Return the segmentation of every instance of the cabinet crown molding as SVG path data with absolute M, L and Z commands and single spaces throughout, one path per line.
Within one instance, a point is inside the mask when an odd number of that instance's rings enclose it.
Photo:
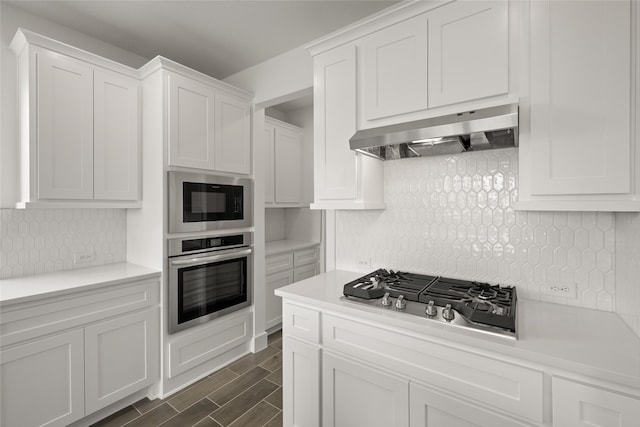
M 9 46 L 12 51 L 18 56 L 22 53 L 27 46 L 32 45 L 47 49 L 51 51 L 66 55 L 107 69 L 122 74 L 139 79 L 140 75 L 138 70 L 134 68 L 84 50 L 31 31 L 23 28 L 19 28 L 16 33 Z
M 158 55 L 139 69 L 140 76 L 141 80 L 146 78 L 155 72 L 162 69 L 177 73 L 189 78 L 194 79 L 224 92 L 244 98 L 248 100 L 252 100 L 254 96 L 252 92 L 239 88 L 214 78 L 203 73 L 188 67 L 162 56 Z
M 313 41 L 303 47 L 313 56 L 319 54 L 377 31 L 391 25 L 452 2 L 454 0 L 411 0 L 407 1 L 401 1 L 397 4 L 376 13 Z

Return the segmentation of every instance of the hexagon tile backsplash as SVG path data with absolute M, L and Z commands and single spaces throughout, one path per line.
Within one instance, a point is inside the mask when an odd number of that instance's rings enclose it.
M 44 209 L 24 210 L 0 209 L 0 279 L 4 279 L 112 263 L 126 261 L 126 209 Z M 93 258 L 90 262 L 74 265 L 74 255 L 76 254 L 92 254 Z
M 457 155 L 397 160 L 384 162 L 386 211 L 338 211 L 336 215 L 336 268 L 363 272 L 370 269 L 359 267 L 359 261 L 371 261 L 373 269 L 381 267 L 517 286 L 519 297 L 611 311 L 615 310 L 615 283 L 614 264 L 615 236 L 614 215 L 610 213 L 572 212 L 526 212 L 513 210 L 513 202 L 517 197 L 518 149 L 504 149 Z M 564 285 L 576 283 L 576 297 L 549 296 L 543 292 L 543 285 Z

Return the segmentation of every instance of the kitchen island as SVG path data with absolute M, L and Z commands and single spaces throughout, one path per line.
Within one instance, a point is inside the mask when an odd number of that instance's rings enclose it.
M 640 417 L 640 340 L 617 314 L 523 299 L 518 301 L 517 340 L 489 336 L 459 329 L 393 310 L 385 310 L 341 300 L 343 285 L 362 275 L 356 272 L 332 271 L 276 290 L 276 294 L 283 298 L 283 368 L 285 425 L 310 425 L 336 426 L 359 425 L 401 426 L 508 425 L 528 426 L 611 425 L 636 426 Z

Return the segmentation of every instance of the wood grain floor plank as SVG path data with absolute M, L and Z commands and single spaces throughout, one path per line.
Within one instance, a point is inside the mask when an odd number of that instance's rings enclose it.
M 267 376 L 266 379 L 270 381 L 279 386 L 282 386 L 282 369 L 280 368 L 278 369 Z
M 279 414 L 272 419 L 266 424 L 265 423 L 264 427 L 283 427 L 283 414 L 282 410 Z
M 266 348 L 262 350 L 257 353 L 251 353 L 238 360 L 227 367 L 230 370 L 239 374 L 242 374 L 252 369 L 256 366 L 278 353 L 279 351 L 275 348 L 267 346 Z
M 176 415 L 178 413 L 170 405 L 165 402 L 153 409 L 147 412 L 143 415 L 135 419 L 129 423 L 125 424 L 128 427 L 142 427 L 157 426 L 165 421 L 170 418 Z
M 272 372 L 276 371 L 278 369 L 282 366 L 282 353 L 278 352 L 260 364 L 259 366 Z
M 132 406 L 129 406 L 92 425 L 92 427 L 119 427 L 141 416 L 140 412 Z
M 229 427 L 251 427 L 262 426 L 271 420 L 280 411 L 262 400 L 261 401 L 231 424 Z
M 282 387 L 280 387 L 270 395 L 264 399 L 267 402 L 279 409 L 282 410 L 283 404 L 282 405 L 283 400 Z
M 223 369 L 216 372 L 210 376 L 206 377 L 167 400 L 168 403 L 178 411 L 182 411 L 199 401 L 206 396 L 216 390 L 218 390 L 238 377 L 239 375 L 227 369 Z
M 143 414 L 161 405 L 166 400 L 160 399 L 149 400 L 148 398 L 145 398 L 133 404 L 133 406 L 142 414 Z
M 163 427 L 180 427 L 191 426 L 206 418 L 219 407 L 219 406 L 207 398 L 204 398 L 195 403 L 161 425 Z
M 210 417 L 207 417 L 202 420 L 193 426 L 194 427 L 222 427 L 222 426 Z
M 208 394 L 208 398 L 220 406 L 224 405 L 251 387 L 270 374 L 270 372 L 260 367 L 256 366 L 251 370 L 235 379 L 226 385 Z
M 277 389 L 276 385 L 268 381 L 263 379 L 255 385 L 241 394 L 213 413 L 211 417 L 216 421 L 224 426 L 228 426 L 234 421 L 248 411 L 254 406 Z

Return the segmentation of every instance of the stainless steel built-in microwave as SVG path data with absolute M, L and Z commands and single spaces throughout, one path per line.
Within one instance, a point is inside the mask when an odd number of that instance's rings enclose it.
M 170 171 L 168 175 L 169 197 L 169 232 L 174 233 L 243 228 L 252 227 L 252 216 L 251 201 L 252 181 L 248 178 L 238 178 L 212 175 Z

